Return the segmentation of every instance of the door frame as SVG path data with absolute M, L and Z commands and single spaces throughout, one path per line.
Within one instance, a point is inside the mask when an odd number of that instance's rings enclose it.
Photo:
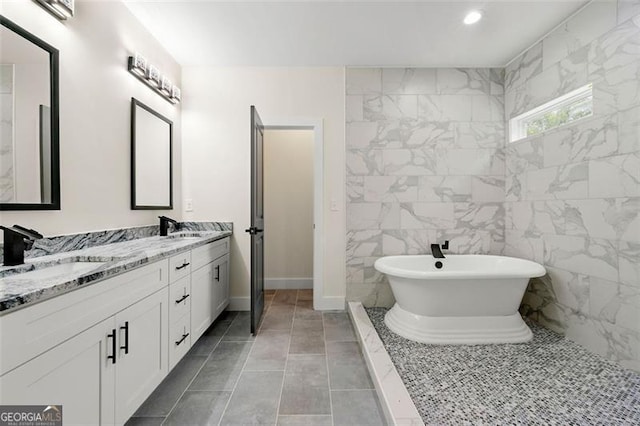
M 312 130 L 314 134 L 314 156 L 313 154 L 314 171 L 313 175 L 314 179 L 313 214 L 314 225 L 313 240 L 313 301 L 314 309 L 319 310 L 333 309 L 324 303 L 324 284 L 323 275 L 324 253 L 324 157 L 323 120 L 311 118 L 285 118 L 267 119 L 263 119 L 264 130 Z

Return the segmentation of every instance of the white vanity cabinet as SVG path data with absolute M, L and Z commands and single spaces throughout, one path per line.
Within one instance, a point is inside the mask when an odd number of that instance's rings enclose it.
M 191 324 L 192 338 L 194 342 L 203 334 L 221 312 L 229 305 L 229 237 L 192 250 L 192 260 L 191 291 L 192 295 L 191 310 Z
M 168 269 L 166 259 L 83 289 L 72 292 L 0 317 L 0 326 L 3 336 L 1 367 L 3 373 L 15 364 L 22 364 L 0 376 L 0 404 L 62 404 L 64 424 L 93 425 L 123 424 L 167 374 L 167 286 Z M 14 345 L 6 344 L 5 336 L 14 339 Z
M 107 356 L 112 353 L 111 345 L 114 341 L 115 317 L 110 317 L 10 372 L 0 378 L 0 401 L 6 405 L 63 405 L 63 419 L 65 425 L 115 425 L 115 373 L 116 367 Z
M 64 425 L 123 425 L 229 303 L 229 237 L 192 250 L 134 269 L 103 281 L 0 316 L 0 404 L 31 405 L 63 405 Z

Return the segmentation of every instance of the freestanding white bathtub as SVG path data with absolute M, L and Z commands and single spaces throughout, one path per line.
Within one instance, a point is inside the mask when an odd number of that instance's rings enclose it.
M 532 333 L 519 314 L 518 309 L 530 278 L 543 276 L 546 270 L 542 265 L 528 260 L 501 256 L 479 255 L 448 255 L 443 259 L 437 259 L 430 255 L 386 256 L 377 260 L 374 265 L 377 270 L 387 275 L 396 301 L 392 309 L 385 315 L 385 324 L 394 332 L 410 340 L 433 344 L 468 344 L 519 343 L 529 341 L 532 337 Z M 440 268 L 435 265 L 441 261 Z

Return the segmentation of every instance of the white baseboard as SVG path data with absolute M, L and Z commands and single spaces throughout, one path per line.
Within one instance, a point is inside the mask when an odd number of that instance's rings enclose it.
M 232 311 L 250 311 L 250 297 L 230 297 L 230 301 L 227 310 Z
M 316 299 L 314 296 L 314 310 L 345 310 L 345 297 L 325 296 Z
M 290 289 L 313 289 L 313 278 L 268 278 L 264 280 L 264 288 L 267 290 Z

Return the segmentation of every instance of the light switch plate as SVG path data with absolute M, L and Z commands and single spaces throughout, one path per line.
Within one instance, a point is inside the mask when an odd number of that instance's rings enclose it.
M 330 210 L 333 211 L 339 211 L 338 204 L 337 200 L 333 199 L 332 199 L 330 203 Z
M 188 212 L 192 212 L 193 210 L 193 200 L 189 198 L 190 199 L 185 199 L 185 211 Z

